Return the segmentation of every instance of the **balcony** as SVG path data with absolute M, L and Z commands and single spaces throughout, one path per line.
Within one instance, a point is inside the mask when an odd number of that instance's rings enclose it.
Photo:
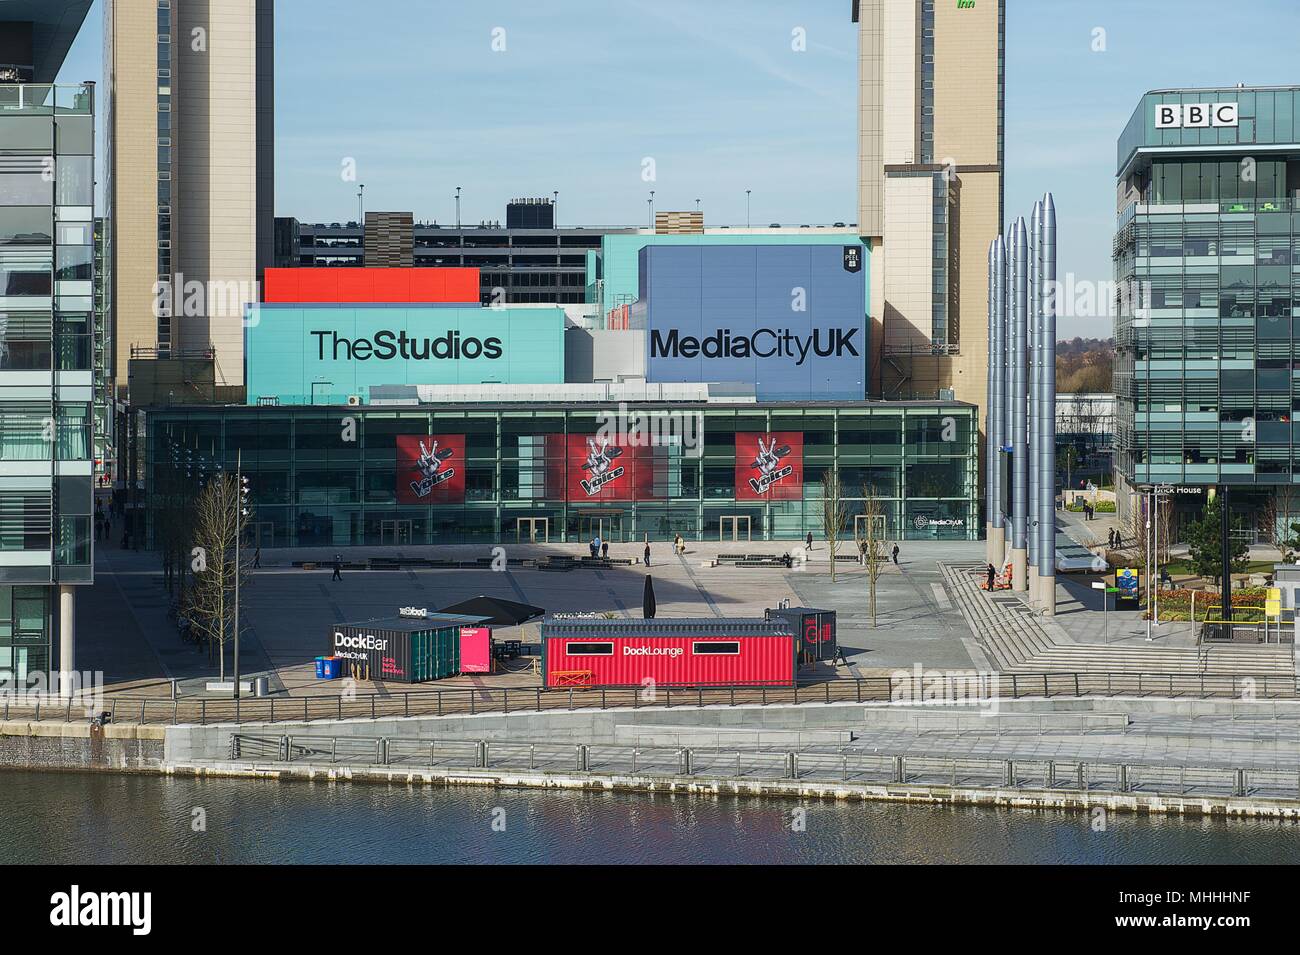
M 0 115 L 16 114 L 35 115 L 90 115 L 93 110 L 93 84 L 0 84 Z

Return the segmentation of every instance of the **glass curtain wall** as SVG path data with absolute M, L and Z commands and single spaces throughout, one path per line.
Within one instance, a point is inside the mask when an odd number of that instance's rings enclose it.
M 368 544 L 551 542 L 587 540 L 596 535 L 612 543 L 670 539 L 679 533 L 689 540 L 796 540 L 810 533 L 823 538 L 823 475 L 838 473 L 848 515 L 846 540 L 868 493 L 882 502 L 889 536 L 911 539 L 975 539 L 979 536 L 974 408 L 904 405 L 875 408 L 685 408 L 699 421 L 695 435 L 667 434 L 652 447 L 627 447 L 621 459 L 629 477 L 616 495 L 589 498 L 575 490 L 589 476 L 582 468 L 589 438 L 600 428 L 597 413 L 553 408 L 436 410 L 180 409 L 150 412 L 147 452 L 152 537 L 166 488 L 233 468 L 239 448 L 251 485 L 261 546 L 342 546 Z M 463 502 L 428 505 L 401 503 L 396 461 L 398 439 L 464 435 Z M 751 464 L 753 436 L 798 435 L 802 481 L 775 496 L 736 494 Z M 743 461 L 737 462 L 737 435 L 742 435 Z

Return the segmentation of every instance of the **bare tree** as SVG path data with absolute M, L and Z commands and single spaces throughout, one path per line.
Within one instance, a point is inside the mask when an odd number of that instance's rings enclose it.
M 1258 514 L 1258 525 L 1263 528 L 1266 538 L 1280 553 L 1281 562 L 1290 563 L 1294 561 L 1300 548 L 1300 511 L 1293 488 L 1287 484 L 1276 488 L 1274 494 L 1261 505 Z
M 241 582 L 248 579 L 250 561 L 242 555 L 236 566 L 236 543 L 244 533 L 249 517 L 242 506 L 240 492 L 233 475 L 218 475 L 208 481 L 196 501 L 191 567 L 193 571 L 193 582 L 187 599 L 187 615 L 196 629 L 208 639 L 211 654 L 214 647 L 219 657 L 219 676 L 224 679 L 225 643 L 234 636 L 235 623 L 233 595 L 237 577 Z
M 823 518 L 823 532 L 830 554 L 831 581 L 835 582 L 836 572 L 835 560 L 837 544 L 847 518 L 847 510 L 843 500 L 842 489 L 838 473 L 834 467 L 829 467 L 822 476 Z
M 869 605 L 872 627 L 876 627 L 877 581 L 888 560 L 884 547 L 884 508 L 874 486 L 864 485 L 862 490 L 863 504 L 861 515 L 863 520 L 856 522 L 854 533 L 863 564 L 867 572 Z
M 1137 497 L 1130 509 L 1128 525 L 1124 532 L 1125 541 L 1123 549 L 1128 556 L 1130 564 L 1145 568 L 1147 562 L 1149 545 L 1147 524 L 1146 497 Z

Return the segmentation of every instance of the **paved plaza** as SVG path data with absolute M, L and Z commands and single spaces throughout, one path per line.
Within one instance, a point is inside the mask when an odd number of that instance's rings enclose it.
M 482 594 L 530 603 L 552 612 L 590 611 L 639 618 L 646 574 L 653 576 L 658 616 L 757 616 L 780 602 L 835 610 L 846 666 L 819 669 L 818 678 L 872 676 L 915 667 L 949 670 L 1094 670 L 1138 667 L 1151 672 L 1205 665 L 1186 623 L 1152 628 L 1152 642 L 1136 611 L 1103 610 L 1091 575 L 1058 576 L 1058 615 L 1053 621 L 1032 616 L 1019 598 L 1003 592 L 990 596 L 974 585 L 984 561 L 984 542 L 901 542 L 898 564 L 888 563 L 878 580 L 875 623 L 870 619 L 867 572 L 854 561 L 837 560 L 833 583 L 826 545 L 817 541 L 803 567 L 739 567 L 714 563 L 719 554 L 781 554 L 798 545 L 789 542 L 693 543 L 680 559 L 666 542 L 654 544 L 650 568 L 640 563 L 641 543 L 614 543 L 610 558 L 626 561 L 603 569 L 545 570 L 513 563 L 499 573 L 488 569 L 344 570 L 340 581 L 332 581 L 329 549 L 268 549 L 241 594 L 241 675 L 266 675 L 275 693 L 331 693 L 337 684 L 315 682 L 312 660 L 326 651 L 332 625 L 394 616 L 399 607 L 413 605 L 434 610 Z M 99 547 L 94 587 L 78 589 L 78 669 L 103 671 L 108 687 L 133 694 L 168 695 L 175 679 L 183 696 L 201 695 L 216 672 L 193 644 L 182 643 L 167 612 L 170 599 L 163 587 L 158 554 Z M 350 548 L 343 560 L 360 564 L 373 557 L 435 558 L 470 561 L 493 556 L 488 545 Z M 527 657 L 511 673 L 459 677 L 438 686 L 536 685 L 539 678 Z M 512 563 L 551 555 L 585 556 L 587 545 L 510 545 L 505 553 Z M 538 621 L 515 628 L 500 628 L 498 637 L 538 643 Z M 357 688 L 362 692 L 395 692 L 403 687 L 375 682 Z M 1270 670 L 1287 654 L 1271 647 Z M 320 561 L 317 570 L 294 565 L 302 561 Z M 1251 670 L 1250 656 L 1237 670 Z

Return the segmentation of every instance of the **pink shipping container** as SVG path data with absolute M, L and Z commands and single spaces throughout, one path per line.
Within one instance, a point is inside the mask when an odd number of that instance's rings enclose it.
M 492 644 L 491 629 L 487 627 L 460 627 L 460 660 L 462 673 L 492 673 Z
M 577 686 L 641 686 L 646 679 L 660 686 L 790 686 L 795 683 L 799 642 L 788 621 L 739 618 L 693 618 L 638 620 L 612 620 L 577 618 L 551 618 L 542 627 L 544 683 L 547 688 Z

